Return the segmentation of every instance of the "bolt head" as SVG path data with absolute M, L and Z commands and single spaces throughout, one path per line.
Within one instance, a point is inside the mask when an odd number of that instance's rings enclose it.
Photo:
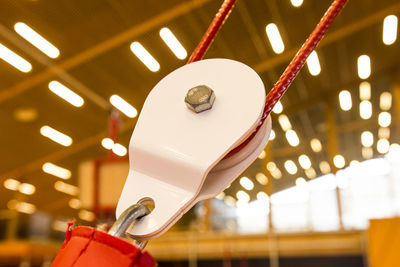
M 215 98 L 216 98 L 214 93 L 212 89 L 205 85 L 200 85 L 195 87 L 194 87 L 189 90 L 188 91 L 185 98 L 185 102 L 188 108 L 197 113 L 207 110 L 212 108 Z

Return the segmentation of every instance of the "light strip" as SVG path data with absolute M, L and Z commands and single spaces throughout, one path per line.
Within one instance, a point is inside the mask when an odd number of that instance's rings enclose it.
M 359 78 L 364 79 L 366 79 L 370 76 L 371 72 L 371 64 L 370 57 L 366 55 L 361 55 L 360 57 L 359 55 L 357 62 L 358 70 L 358 74 Z
M 133 42 L 130 46 L 131 51 L 136 55 L 149 70 L 153 72 L 157 72 L 160 68 L 160 66 L 159 64 L 153 56 L 138 42 Z
M 79 192 L 79 188 L 73 185 L 65 183 L 61 181 L 57 181 L 54 185 L 54 187 L 57 191 L 65 193 L 71 195 L 76 196 Z
M 32 70 L 32 65 L 27 61 L 0 43 L 0 58 L 22 72 L 26 73 Z
M 74 106 L 79 107 L 81 107 L 84 103 L 84 101 L 82 97 L 81 97 L 70 89 L 65 86 L 57 81 L 51 81 L 48 86 L 50 90 L 58 96 L 60 97 Z
M 285 114 L 283 114 L 278 117 L 279 125 L 280 123 L 281 127 L 285 132 L 292 128 L 292 126 L 289 119 L 288 118 Z
M 45 125 L 46 126 L 41 127 L 40 132 L 42 135 L 50 139 L 55 142 L 60 144 L 64 146 L 70 146 L 72 143 L 72 138 L 56 130 L 49 126 Z
M 398 20 L 397 16 L 393 15 L 388 15 L 390 16 L 385 17 L 383 24 L 383 31 L 382 38 L 383 42 L 385 45 L 389 45 L 393 44 L 396 40 L 397 38 L 397 34 Z
M 175 55 L 178 59 L 185 59 L 187 56 L 187 52 L 185 49 L 172 32 L 167 28 L 165 27 L 160 30 L 160 36 L 170 49 Z
M 137 110 L 131 105 L 126 101 L 119 96 L 117 95 L 112 95 L 110 98 L 110 103 L 119 110 L 123 113 L 130 118 L 133 118 L 137 116 Z
M 49 174 L 53 175 L 62 179 L 69 179 L 71 176 L 71 171 L 67 169 L 61 167 L 51 163 L 47 162 L 48 163 L 43 164 L 42 169 L 44 172 Z
M 351 109 L 352 105 L 352 100 L 350 92 L 346 90 L 342 90 L 339 94 L 339 102 L 340 106 L 343 111 L 347 111 Z
M 19 192 L 23 194 L 30 195 L 34 194 L 36 190 L 36 187 L 34 185 L 27 183 L 21 183 L 18 188 Z
M 280 54 L 284 51 L 285 47 L 279 31 L 276 25 L 277 24 L 271 23 L 266 26 L 266 33 L 273 50 L 276 54 Z
M 362 100 L 359 107 L 360 117 L 363 119 L 367 119 L 371 118 L 372 114 L 372 106 L 371 102 L 367 100 Z
M 285 134 L 286 138 L 288 142 L 291 146 L 295 147 L 299 145 L 299 139 L 297 133 L 293 130 L 292 129 L 288 130 Z
M 313 51 L 309 56 L 307 60 L 307 66 L 309 71 L 311 75 L 316 76 L 320 74 L 321 70 L 321 68 L 318 56 L 316 52 L 317 51 Z
M 278 101 L 275 105 L 272 111 L 276 114 L 280 114 L 283 110 L 283 107 L 280 101 Z
M 51 58 L 57 58 L 60 54 L 59 50 L 39 34 L 27 25 L 25 23 L 19 22 L 14 25 L 14 30 L 21 36 L 38 49 Z

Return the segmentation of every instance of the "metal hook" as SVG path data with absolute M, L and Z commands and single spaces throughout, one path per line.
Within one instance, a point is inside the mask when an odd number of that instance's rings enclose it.
M 135 223 L 135 221 L 147 215 L 151 212 L 149 208 L 142 203 L 138 203 L 140 204 L 135 204 L 126 209 L 118 218 L 112 226 L 108 232 L 108 234 L 118 237 L 127 239 L 131 241 L 135 240 L 135 245 L 141 249 L 144 249 L 148 242 L 147 240 L 143 241 L 144 240 L 136 240 L 128 236 L 127 230 Z

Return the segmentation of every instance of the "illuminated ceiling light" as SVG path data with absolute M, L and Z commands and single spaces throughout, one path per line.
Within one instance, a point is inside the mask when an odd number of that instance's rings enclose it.
M 59 50 L 53 45 L 26 24 L 21 22 L 19 22 L 14 25 L 14 30 L 21 36 L 26 40 L 45 54 L 51 58 L 57 58 L 60 54 Z
M 170 49 L 175 55 L 178 59 L 185 59 L 187 56 L 187 52 L 186 50 L 178 40 L 172 32 L 167 28 L 165 27 L 160 30 L 160 36 Z
M 272 110 L 275 114 L 279 114 L 283 111 L 283 107 L 280 101 L 278 101 L 275 105 L 273 109 Z
M 360 83 L 359 87 L 359 91 L 360 99 L 363 100 L 370 100 L 371 96 L 371 84 L 369 82 L 365 81 L 364 81 Z
M 149 52 L 138 42 L 133 42 L 130 46 L 131 51 L 136 55 L 149 70 L 153 72 L 157 72 L 160 68 L 160 66 L 159 64 Z
M 26 73 L 32 70 L 32 65 L 27 61 L 0 43 L 0 58 L 22 72 Z
M 71 171 L 65 168 L 63 168 L 54 164 L 47 162 L 48 163 L 43 164 L 42 169 L 44 172 L 49 174 L 53 175 L 62 179 L 69 179 L 71 176 Z
M 117 155 L 122 157 L 123 155 L 124 157 L 127 153 L 127 149 L 122 145 L 118 143 L 115 143 L 113 147 L 112 146 L 112 151 Z
M 400 145 L 396 143 L 393 143 L 391 144 L 389 149 L 390 153 L 399 153 L 400 151 Z
M 273 50 L 276 54 L 281 54 L 284 50 L 285 49 L 284 44 L 279 31 L 276 25 L 277 24 L 271 23 L 266 26 L 266 33 Z
M 35 205 L 25 202 L 18 202 L 17 204 L 16 202 L 15 210 L 22 213 L 31 214 L 35 212 L 36 210 L 36 209 Z
M 239 190 L 236 194 L 237 199 L 240 201 L 245 202 L 249 202 L 250 198 L 250 197 L 245 191 Z
M 40 132 L 42 135 L 50 139 L 55 142 L 60 144 L 64 146 L 69 146 L 72 144 L 72 140 L 69 136 L 62 133 L 46 125 L 46 126 L 41 127 Z
M 309 56 L 307 60 L 307 66 L 309 71 L 311 75 L 316 76 L 320 74 L 321 70 L 321 68 L 318 56 L 316 52 L 317 51 L 313 51 Z
M 300 165 L 303 169 L 307 169 L 311 168 L 311 163 L 310 158 L 306 155 L 304 154 L 299 156 L 298 161 Z
M 56 220 L 52 223 L 52 224 L 51 228 L 55 231 L 64 232 L 66 232 L 68 225 L 66 221 Z
M 323 174 L 327 174 L 331 172 L 331 169 L 329 163 L 326 161 L 321 161 L 319 165 L 320 169 Z
M 262 173 L 258 172 L 260 173 L 255 174 L 257 175 L 255 176 L 257 181 L 262 185 L 266 185 L 268 183 L 268 179 L 266 175 Z
M 362 55 L 358 57 L 357 61 L 358 71 L 358 75 L 360 79 L 366 79 L 370 76 L 371 72 L 371 66 L 370 57 L 366 55 Z
M 83 220 L 88 221 L 90 222 L 95 220 L 95 214 L 93 212 L 86 210 L 80 210 L 78 214 L 79 218 Z
M 68 203 L 71 208 L 74 209 L 80 209 L 82 206 L 82 204 L 80 200 L 76 198 L 71 198 L 73 199 L 70 199 Z
M 286 170 L 288 173 L 293 175 L 293 174 L 297 173 L 297 167 L 295 163 L 291 160 L 287 160 L 286 162 L 285 160 L 284 166 Z
M 351 166 L 355 166 L 355 165 L 359 164 L 359 161 L 355 160 L 351 160 L 353 161 L 350 161 L 349 165 Z
M 280 170 L 277 168 L 275 169 L 271 172 L 270 172 L 272 177 L 275 179 L 280 179 L 282 178 L 282 174 Z
M 275 132 L 272 128 L 270 134 L 269 139 L 270 141 L 274 140 L 276 136 Z
M 247 177 L 243 177 L 240 179 L 240 183 L 244 189 L 245 188 L 247 190 L 252 190 L 254 187 L 254 183 Z
M 229 196 L 225 196 L 224 201 L 225 204 L 232 207 L 235 206 L 236 201 L 235 200 L 233 197 L 228 195 Z
M 303 0 L 291 0 L 291 4 L 295 7 L 299 7 L 303 4 Z
M 11 190 L 15 191 L 18 190 L 19 186 L 20 186 L 20 182 L 18 180 L 12 179 L 6 179 L 3 184 L 5 188 Z
M 397 16 L 393 15 L 388 15 L 390 16 L 385 17 L 383 24 L 383 31 L 382 38 L 383 42 L 385 45 L 389 45 L 393 44 L 396 40 L 397 38 L 397 34 L 398 20 Z
M 34 194 L 36 190 L 35 186 L 31 184 L 27 183 L 21 183 L 18 188 L 19 192 L 23 194 L 30 195 Z
M 57 81 L 52 81 L 48 84 L 48 88 L 54 93 L 58 96 L 66 101 L 76 107 L 81 107 L 84 103 L 84 102 L 83 98 L 59 82 Z
M 273 171 L 276 169 L 277 169 L 277 167 L 275 163 L 273 162 L 268 162 L 266 166 L 268 171 L 272 172 Z
M 385 111 L 386 111 L 390 110 L 392 103 L 392 96 L 390 92 L 383 92 L 380 96 L 380 108 Z
M 339 102 L 340 106 L 343 111 L 347 111 L 351 109 L 352 107 L 352 100 L 350 92 L 346 90 L 342 90 L 339 94 Z
M 307 181 L 302 177 L 298 177 L 300 178 L 297 178 L 295 182 L 296 186 L 302 186 L 307 185 Z
M 293 130 L 288 130 L 285 134 L 286 138 L 288 142 L 291 146 L 295 147 L 299 145 L 299 139 L 296 132 Z
M 222 200 L 224 199 L 225 195 L 225 194 L 226 193 L 222 192 L 216 196 L 217 199 Z
M 336 155 L 335 157 L 334 155 L 333 161 L 335 166 L 340 169 L 341 167 L 342 169 L 345 165 L 345 160 L 343 156 L 341 155 Z
M 363 133 L 362 131 L 361 138 L 361 144 L 365 147 L 370 147 L 372 146 L 374 141 L 373 141 L 374 139 L 373 134 L 369 131 L 364 131 Z
M 388 152 L 390 147 L 390 144 L 388 140 L 386 139 L 379 139 L 377 143 L 377 151 L 382 154 L 384 154 Z
M 267 201 L 268 203 L 269 199 L 268 195 L 264 192 L 258 192 L 257 195 L 257 199 L 261 201 Z
M 385 127 L 381 127 L 380 129 L 379 127 L 378 133 L 378 137 L 381 138 L 389 139 L 390 137 L 390 128 Z
M 313 168 L 308 168 L 310 169 L 306 169 L 305 172 L 306 176 L 310 179 L 311 179 L 315 178 L 317 174 L 316 173 L 315 169 Z
M 112 149 L 114 145 L 114 141 L 110 138 L 103 138 L 101 142 L 102 145 L 105 149 L 110 150 Z
M 285 114 L 283 114 L 278 117 L 278 120 L 281 127 L 285 132 L 292 128 L 291 124 L 288 118 Z
M 72 195 L 75 196 L 79 193 L 79 191 L 78 187 L 75 186 L 70 184 L 65 183 L 61 181 L 57 181 L 54 185 L 54 187 L 57 191 L 62 192 L 66 194 Z
M 119 96 L 117 95 L 112 95 L 110 98 L 110 103 L 119 110 L 123 113 L 130 118 L 133 118 L 137 116 L 137 110 L 131 105 Z
M 391 114 L 387 112 L 381 112 L 378 117 L 378 124 L 382 127 L 386 127 L 390 126 L 391 122 Z
M 266 155 L 266 152 L 263 150 L 258 157 L 258 159 L 264 159 Z
M 315 138 L 313 138 L 312 140 L 311 138 L 310 145 L 311 147 L 314 152 L 321 152 L 322 150 L 322 145 L 319 139 Z
M 372 106 L 371 102 L 367 100 L 362 100 L 359 107 L 360 117 L 363 119 L 367 119 L 371 118 L 372 114 Z
M 362 150 L 362 157 L 365 159 L 371 159 L 373 156 L 373 149 L 370 147 L 363 147 Z

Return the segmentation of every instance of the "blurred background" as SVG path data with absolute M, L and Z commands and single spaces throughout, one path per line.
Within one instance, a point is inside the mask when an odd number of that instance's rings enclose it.
M 271 115 L 273 128 L 269 144 L 254 163 L 228 188 L 215 198 L 198 204 L 164 235 L 148 244 L 147 248 L 161 266 L 400 266 L 396 254 L 400 247 L 400 132 L 400 45 L 397 38 L 400 3 L 395 0 L 351 0 L 313 53 L 287 93 L 275 107 Z M 127 149 L 130 137 L 147 94 L 161 78 L 185 63 L 201 38 L 222 2 L 214 0 L 172 0 L 166 1 L 86 0 L 1 0 L 0 8 L 0 266 L 49 266 L 64 239 L 67 221 L 76 220 L 75 225 L 99 226 L 113 221 L 115 206 L 128 171 Z M 303 0 L 239 0 L 230 16 L 208 52 L 205 58 L 229 58 L 248 64 L 260 75 L 268 92 L 329 6 L 331 1 Z

